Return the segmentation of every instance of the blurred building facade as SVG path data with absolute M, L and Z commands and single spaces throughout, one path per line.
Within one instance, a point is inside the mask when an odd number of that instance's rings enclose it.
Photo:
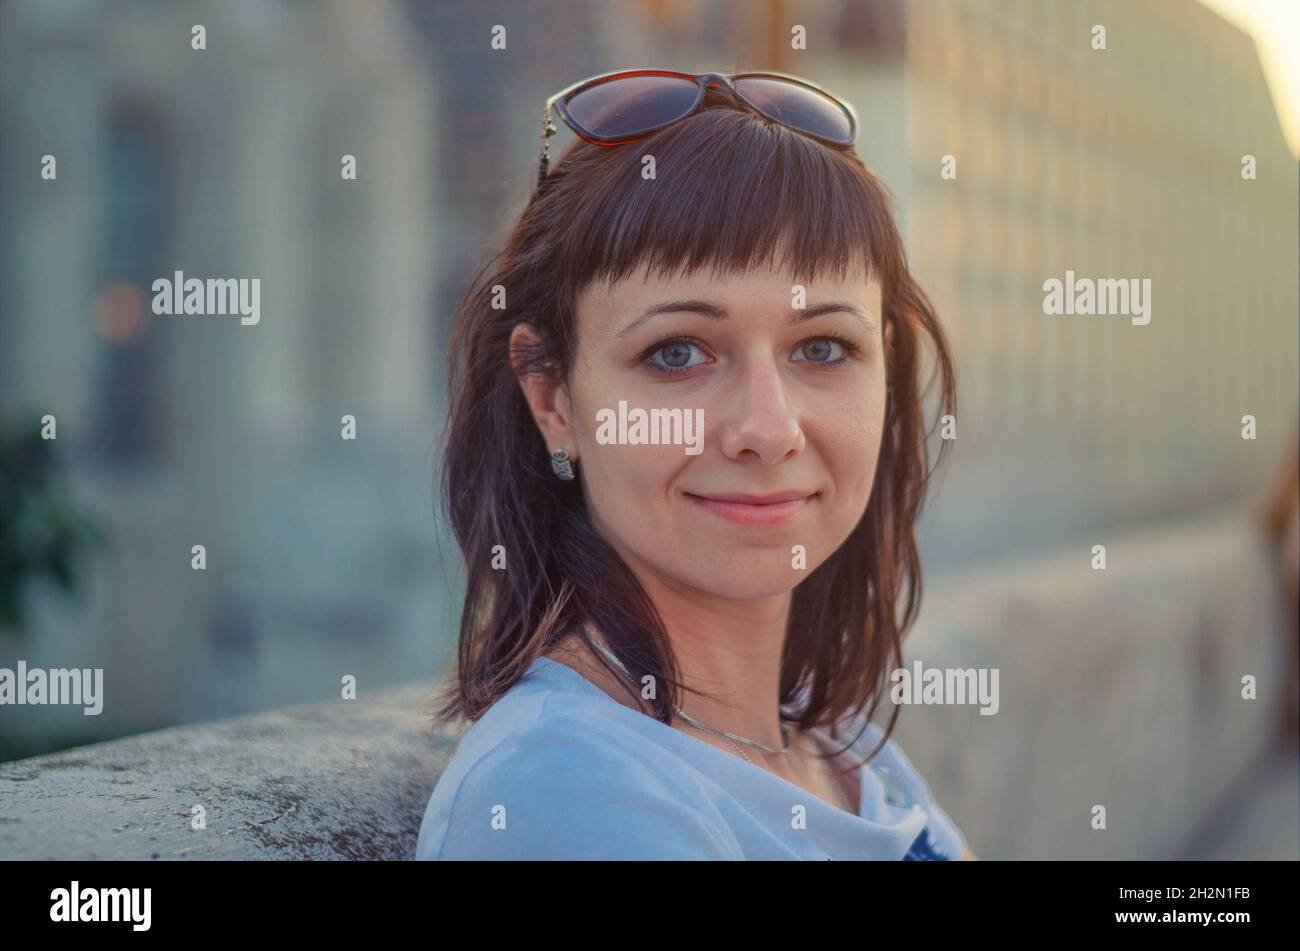
M 1265 485 L 1298 425 L 1297 174 L 1252 39 L 1197 2 L 982 3 L 922 0 L 907 4 L 909 151 L 913 159 L 914 194 L 907 213 L 909 246 L 917 273 L 932 293 L 960 354 L 965 409 L 959 412 L 959 463 L 930 524 L 967 522 L 972 541 L 954 557 L 967 557 L 1008 531 L 1010 493 L 1020 496 L 1018 522 L 1052 538 L 1247 500 Z M 1079 277 L 1151 279 L 1151 323 L 1139 327 L 1122 317 L 1044 316 L 1042 283 L 1069 270 Z M 956 483 L 975 483 L 1004 501 L 983 512 Z M 956 180 L 939 177 L 941 156 L 957 156 Z M 1258 439 L 1242 440 L 1242 417 L 1256 417 Z M 1254 156 L 1257 178 L 1242 179 L 1243 157 Z M 1106 29 L 1106 50 L 1093 49 L 1093 29 Z
M 80 711 L 5 707 L 4 733 L 112 733 L 330 695 L 349 672 L 363 684 L 437 669 L 428 636 L 446 596 L 431 578 L 436 555 L 426 466 L 440 410 L 432 310 L 440 249 L 434 191 L 436 102 L 426 60 L 410 49 L 401 9 L 394 4 L 6 4 L 0 37 L 4 279 L 0 282 L 0 404 L 8 423 L 52 413 L 73 490 L 108 530 L 112 550 L 89 564 L 88 598 L 77 603 L 34 591 L 34 622 L 26 637 L 4 640 L 2 665 L 104 667 L 111 698 L 100 718 L 83 718 Z M 151 282 L 179 270 L 188 277 L 261 279 L 261 321 L 248 327 L 231 317 L 153 315 Z M 357 418 L 357 441 L 341 440 L 343 414 Z M 207 570 L 190 568 L 194 544 L 206 546 Z M 56 158 L 57 179 L 39 176 L 45 153 Z M 195 23 L 206 27 L 206 50 L 190 47 Z M 356 180 L 342 176 L 343 155 L 357 157 Z

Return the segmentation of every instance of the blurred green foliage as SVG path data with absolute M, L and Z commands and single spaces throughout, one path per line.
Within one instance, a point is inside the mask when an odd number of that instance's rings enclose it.
M 70 594 L 78 592 L 77 560 L 92 549 L 105 546 L 106 534 L 91 518 L 77 511 L 60 479 L 61 465 L 53 440 L 42 438 L 39 420 L 23 428 L 0 428 L 0 629 L 22 632 L 25 625 L 24 590 L 42 577 L 53 581 L 59 589 Z

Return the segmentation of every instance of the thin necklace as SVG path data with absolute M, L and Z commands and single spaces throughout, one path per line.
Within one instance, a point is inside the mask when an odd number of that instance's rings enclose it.
M 752 765 L 756 765 L 738 744 L 742 743 L 769 753 L 778 754 L 788 753 L 791 749 L 786 724 L 781 724 L 782 739 L 785 744 L 783 748 L 775 748 L 764 745 L 756 741 L 710 727 L 699 722 L 689 716 L 678 706 L 674 706 L 674 710 L 681 719 L 698 729 L 718 735 L 730 742 L 740 755 L 744 759 Z M 635 679 L 617 656 L 602 643 L 589 628 L 584 628 L 595 643 L 598 650 L 622 671 L 624 675 L 635 683 Z

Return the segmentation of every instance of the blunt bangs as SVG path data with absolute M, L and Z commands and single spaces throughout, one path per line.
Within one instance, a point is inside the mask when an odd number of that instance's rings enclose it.
M 543 191 L 543 204 L 566 207 L 569 220 L 551 249 L 557 261 L 573 263 L 564 283 L 575 290 L 597 280 L 612 284 L 643 268 L 657 275 L 691 274 L 707 267 L 715 274 L 729 275 L 764 266 L 782 267 L 799 283 L 830 273 L 841 279 L 858 272 L 887 284 L 899 270 L 901 252 L 891 223 L 888 194 L 851 152 L 833 149 L 758 116 L 728 108 L 710 108 L 643 140 L 614 147 L 594 148 L 579 139 L 561 159 Z M 654 177 L 642 177 L 652 162 Z

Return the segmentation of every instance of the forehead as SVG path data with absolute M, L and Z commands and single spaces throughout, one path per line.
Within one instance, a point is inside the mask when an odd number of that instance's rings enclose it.
M 857 305 L 879 325 L 881 305 L 881 286 L 877 278 L 867 276 L 864 270 L 850 270 L 842 276 L 832 272 L 798 280 L 782 267 L 757 266 L 748 270 L 716 273 L 706 266 L 688 275 L 683 269 L 670 274 L 652 273 L 647 264 L 612 285 L 598 280 L 587 285 L 577 298 L 576 307 L 578 319 L 592 330 L 613 330 L 648 308 L 670 301 L 688 299 L 714 303 L 732 313 L 785 314 L 791 309 L 797 287 L 803 286 L 806 307 L 830 300 L 847 300 Z

